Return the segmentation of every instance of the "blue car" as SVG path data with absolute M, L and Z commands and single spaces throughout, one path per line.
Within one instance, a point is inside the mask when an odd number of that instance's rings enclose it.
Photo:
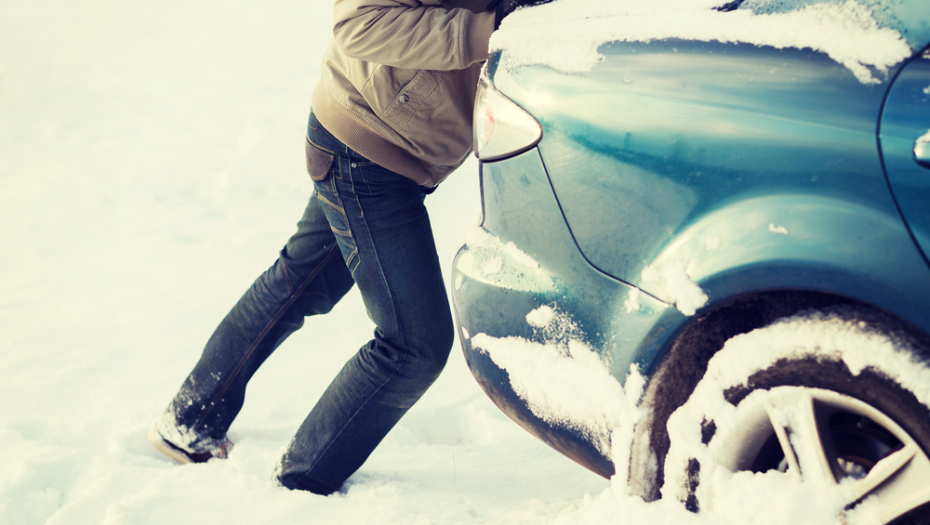
M 930 523 L 930 130 L 930 10 L 924 0 L 854 2 L 812 1 L 780 2 L 786 12 L 766 12 L 737 0 L 699 15 L 721 20 L 762 22 L 833 5 L 867 10 L 866 31 L 892 31 L 903 51 L 886 66 L 816 47 L 696 36 L 611 37 L 596 46 L 597 59 L 580 69 L 536 63 L 498 41 L 481 79 L 475 113 L 476 153 L 480 161 L 482 216 L 456 257 L 453 272 L 453 302 L 467 363 L 481 387 L 502 411 L 535 436 L 598 475 L 624 478 L 644 500 L 676 497 L 695 512 L 714 498 L 714 473 L 747 471 L 849 487 L 847 510 L 868 499 L 880 502 L 883 523 Z M 558 1 L 510 14 L 497 38 L 546 32 L 536 13 L 558 15 Z M 557 20 L 579 35 L 605 19 L 579 16 L 575 21 Z

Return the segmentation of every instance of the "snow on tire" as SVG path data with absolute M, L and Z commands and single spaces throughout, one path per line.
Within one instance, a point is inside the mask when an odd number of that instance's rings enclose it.
M 664 498 L 679 498 L 693 511 L 744 508 L 749 519 L 761 512 L 774 512 L 785 518 L 794 513 L 811 523 L 811 512 L 821 515 L 819 523 L 930 523 L 930 372 L 926 350 L 894 330 L 881 316 L 844 307 L 825 312 L 806 312 L 729 340 L 710 362 L 706 373 L 689 399 L 667 422 L 671 445 L 665 464 Z

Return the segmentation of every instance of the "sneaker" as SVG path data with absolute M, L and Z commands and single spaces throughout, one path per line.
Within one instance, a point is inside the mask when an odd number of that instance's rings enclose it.
M 227 441 L 215 449 L 203 452 L 190 452 L 182 448 L 167 440 L 157 429 L 157 427 L 153 427 L 148 434 L 148 439 L 155 448 L 167 456 L 181 464 L 194 463 L 203 463 L 213 458 L 226 459 L 232 447 L 232 442 Z

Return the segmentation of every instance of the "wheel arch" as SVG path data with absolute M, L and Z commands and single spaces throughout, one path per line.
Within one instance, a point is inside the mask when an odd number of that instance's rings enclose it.
M 631 483 L 646 500 L 657 499 L 664 481 L 663 466 L 670 445 L 666 424 L 672 413 L 687 401 L 706 371 L 710 360 L 730 338 L 768 325 L 779 319 L 812 309 L 819 310 L 842 305 L 853 308 L 871 323 L 877 323 L 882 329 L 904 334 L 915 342 L 914 346 L 927 350 L 926 358 L 930 359 L 930 334 L 901 317 L 871 304 L 832 293 L 800 289 L 762 291 L 729 298 L 712 304 L 693 316 L 668 340 L 651 374 L 641 402 L 647 413 L 646 420 L 637 429 L 630 465 Z
M 926 298 L 930 296 L 930 270 L 894 207 L 876 202 L 857 202 L 815 195 L 782 193 L 742 200 L 719 207 L 701 217 L 679 232 L 647 265 L 655 269 L 686 263 L 687 274 L 713 302 L 727 303 L 731 298 L 755 294 L 763 290 L 809 290 L 845 296 L 888 311 L 930 331 L 930 311 L 926 307 Z M 662 300 L 675 303 L 672 291 L 663 281 L 651 282 L 642 277 L 630 283 Z

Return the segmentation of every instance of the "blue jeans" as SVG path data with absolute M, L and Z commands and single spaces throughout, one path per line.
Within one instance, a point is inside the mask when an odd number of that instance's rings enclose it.
M 453 341 L 453 323 L 424 200 L 425 188 L 364 158 L 328 133 L 311 114 L 308 127 L 307 164 L 315 189 L 294 234 L 282 250 L 277 261 L 259 277 L 220 324 L 208 342 L 200 360 L 167 410 L 173 414 L 178 427 L 194 438 L 183 446 L 193 451 L 225 441 L 226 432 L 243 405 L 246 383 L 275 348 L 302 325 L 305 316 L 327 313 L 357 282 L 369 315 L 376 325 L 374 336 L 340 371 L 299 429 L 282 458 L 278 478 L 285 487 L 323 494 L 333 493 L 362 464 L 386 434 L 436 379 L 446 363 Z

